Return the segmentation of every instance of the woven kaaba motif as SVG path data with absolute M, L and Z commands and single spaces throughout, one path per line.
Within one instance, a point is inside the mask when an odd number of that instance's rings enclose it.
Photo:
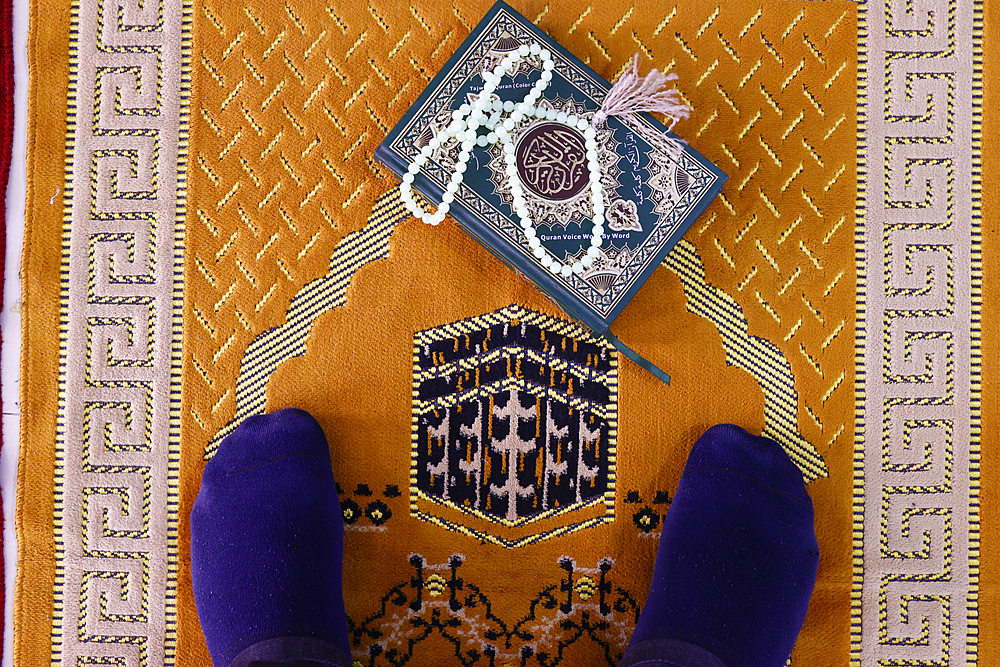
M 508 547 L 521 546 L 614 519 L 614 469 L 617 428 L 617 353 L 606 343 L 596 340 L 571 323 L 515 306 L 417 333 L 414 338 L 414 384 L 411 490 L 413 513 L 422 519 Z M 558 515 L 562 520 L 540 533 L 533 524 Z M 436 511 L 436 506 L 458 510 L 447 518 Z M 590 511 L 581 517 L 579 510 L 598 507 L 597 517 Z M 512 529 L 498 534 L 496 527 Z

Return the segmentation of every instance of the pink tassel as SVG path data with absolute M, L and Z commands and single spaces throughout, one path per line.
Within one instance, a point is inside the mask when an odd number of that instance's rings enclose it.
M 677 75 L 673 73 L 665 75 L 654 69 L 642 79 L 638 75 L 639 56 L 637 52 L 631 65 L 611 88 L 598 111 L 594 116 L 591 125 L 595 127 L 605 121 L 608 116 L 626 117 L 641 112 L 659 112 L 671 119 L 667 129 L 672 129 L 679 120 L 689 118 L 690 108 L 679 99 L 677 88 L 666 88 L 667 82 L 677 79 Z M 676 149 L 681 148 L 667 137 L 663 138 Z

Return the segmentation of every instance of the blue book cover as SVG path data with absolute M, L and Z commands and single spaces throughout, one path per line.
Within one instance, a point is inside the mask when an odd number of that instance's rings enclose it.
M 648 113 L 628 118 L 609 117 L 595 129 L 605 205 L 604 242 L 596 259 L 583 273 L 566 276 L 550 273 L 532 251 L 514 210 L 501 144 L 475 146 L 449 213 L 462 228 L 506 264 L 530 280 L 568 314 L 601 336 L 688 228 L 718 194 L 727 177 L 715 165 L 684 143 L 682 153 L 671 156 L 656 139 L 669 131 Z M 493 6 L 378 147 L 374 156 L 398 175 L 405 174 L 419 152 L 451 124 L 453 111 L 471 102 L 483 88 L 482 73 L 491 71 L 508 53 L 535 42 L 550 50 L 555 65 L 550 83 L 535 106 L 591 120 L 611 85 L 502 1 Z M 584 133 L 560 123 L 531 116 L 520 120 L 511 131 L 524 195 L 542 245 L 561 262 L 571 264 L 582 257 L 591 246 L 592 208 Z M 414 179 L 413 188 L 436 206 L 450 181 L 460 149 L 454 140 L 437 147 Z M 521 101 L 541 75 L 540 62 L 527 57 L 497 85 L 494 95 L 502 101 Z

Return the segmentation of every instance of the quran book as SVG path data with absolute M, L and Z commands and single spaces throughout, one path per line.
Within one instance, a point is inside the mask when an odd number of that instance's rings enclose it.
M 474 147 L 462 182 L 448 211 L 457 224 L 507 265 L 527 278 L 571 316 L 599 335 L 605 334 L 613 321 L 688 228 L 717 195 L 727 177 L 717 167 L 685 143 L 679 152 L 663 148 L 668 129 L 649 114 L 607 118 L 595 128 L 605 209 L 603 244 L 595 261 L 580 274 L 552 274 L 534 253 L 516 215 L 500 143 Z M 497 2 L 458 48 L 376 150 L 375 157 L 398 175 L 405 174 L 417 155 L 451 124 L 453 111 L 472 102 L 484 87 L 483 72 L 491 72 L 508 53 L 535 42 L 550 50 L 555 64 L 550 83 L 534 106 L 591 120 L 611 85 L 504 2 Z M 571 264 L 583 257 L 591 246 L 593 208 L 583 132 L 560 123 L 531 116 L 518 121 L 511 131 L 524 197 L 541 244 L 562 263 Z M 434 205 L 440 202 L 458 160 L 459 147 L 453 139 L 434 149 L 411 186 Z M 520 102 L 541 75 L 541 68 L 527 58 L 501 80 L 493 94 L 502 101 Z

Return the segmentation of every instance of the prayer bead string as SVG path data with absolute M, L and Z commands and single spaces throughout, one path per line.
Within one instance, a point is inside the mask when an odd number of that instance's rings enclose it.
M 532 252 L 549 271 L 567 278 L 573 274 L 581 274 L 595 262 L 603 243 L 605 203 L 597 152 L 596 131 L 586 119 L 552 109 L 543 109 L 535 105 L 551 81 L 554 62 L 550 51 L 536 42 L 519 48 L 506 56 L 493 70 L 483 73 L 484 87 L 471 104 L 464 104 L 452 113 L 452 123 L 423 147 L 403 176 L 399 191 L 404 203 L 414 216 L 431 225 L 437 225 L 444 219 L 464 178 L 473 147 L 501 144 L 513 207 Z M 592 229 L 589 248 L 584 256 L 571 264 L 561 262 L 542 245 L 529 211 L 516 165 L 516 154 L 511 132 L 516 124 L 529 117 L 550 120 L 582 132 L 585 140 L 592 206 Z M 454 139 L 459 145 L 458 160 L 441 202 L 433 213 L 423 211 L 414 198 L 412 187 L 415 176 L 427 162 L 434 151 Z M 542 63 L 542 71 L 539 79 L 520 102 L 494 100 L 490 99 L 504 75 L 514 72 L 518 64 L 529 56 L 538 56 Z

